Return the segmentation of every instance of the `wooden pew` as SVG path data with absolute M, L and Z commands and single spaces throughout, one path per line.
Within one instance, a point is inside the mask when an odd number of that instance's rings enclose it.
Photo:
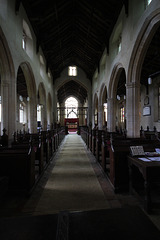
M 158 138 L 158 133 L 155 126 L 153 129 L 154 130 L 150 130 L 148 126 L 147 129 L 148 130 L 144 130 L 142 126 L 141 125 L 140 136 L 142 138 L 154 140 Z
M 141 145 L 143 146 L 145 151 L 155 151 L 156 147 L 160 148 L 160 142 L 157 140 L 152 140 L 136 138 L 131 139 L 115 140 L 111 142 L 111 147 L 109 150 L 110 165 L 110 169 L 109 178 L 114 188 L 115 192 L 126 191 L 130 190 L 129 189 L 129 177 L 128 162 L 127 157 L 130 153 L 130 146 L 134 146 Z
M 92 151 L 93 155 L 96 155 L 96 132 L 97 130 L 96 129 L 92 129 Z
M 106 131 L 102 132 L 102 142 L 101 146 L 102 158 L 101 164 L 104 171 L 109 173 L 110 171 L 110 165 L 109 154 L 109 150 L 111 146 L 111 142 L 118 139 L 118 140 L 122 139 L 126 139 L 126 136 L 122 134 L 115 132 L 111 132 Z
M 36 178 L 40 177 L 37 175 L 39 174 L 41 175 L 43 173 L 44 169 L 44 151 L 42 138 L 40 133 L 28 134 L 27 138 L 24 138 L 21 133 L 20 136 L 21 136 L 19 139 L 19 135 L 16 134 L 18 133 L 14 133 L 14 139 L 12 143 L 12 149 L 28 149 L 30 145 L 32 147 L 35 153 L 35 156 Z M 37 172 L 37 166 L 38 168 L 38 174 Z
M 44 151 L 43 146 L 43 142 L 39 142 L 36 144 L 34 144 L 33 148 L 35 152 L 35 166 L 38 166 L 38 171 L 40 175 L 44 172 L 44 157 L 43 155 Z
M 9 190 L 18 190 L 23 191 L 27 193 L 29 193 L 33 187 L 35 183 L 35 153 L 33 149 L 34 148 L 26 149 L 28 148 L 22 149 L 18 149 L 6 148 L 0 150 L 0 176 L 5 176 L 9 178 L 9 185 L 8 183 Z
M 80 127 L 81 131 L 80 129 L 81 135 L 81 136 L 86 145 L 88 146 L 88 127 L 86 126 L 82 126 Z
M 104 172 L 110 171 L 109 168 L 110 168 L 109 164 L 110 166 L 109 155 L 109 149 L 111 146 L 110 138 L 110 134 L 106 131 L 105 130 L 102 134 L 102 141 L 101 146 L 102 158 L 101 165 L 103 169 Z
M 101 146 L 102 144 L 102 134 L 104 134 L 104 130 L 97 130 L 96 133 L 96 158 L 98 162 L 102 162 L 102 158 L 101 160 L 102 154 L 102 150 L 101 152 L 102 148 Z
M 89 148 L 92 153 L 92 129 L 90 127 L 89 132 Z

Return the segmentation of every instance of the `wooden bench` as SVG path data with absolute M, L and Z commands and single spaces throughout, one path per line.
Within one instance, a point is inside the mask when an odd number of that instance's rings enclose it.
M 115 192 L 124 191 L 128 191 L 129 189 L 129 177 L 128 162 L 127 158 L 130 153 L 130 146 L 134 146 L 141 145 L 143 146 L 145 151 L 155 151 L 155 147 L 160 147 L 160 142 L 156 140 L 151 140 L 136 138 L 137 139 L 132 138 L 134 139 L 113 140 L 111 144 L 111 148 L 109 149 L 110 169 L 109 178 L 114 188 Z
M 19 190 L 24 191 L 28 193 L 30 192 L 35 183 L 35 153 L 33 149 L 34 148 L 26 149 L 28 148 L 22 149 L 17 149 L 7 148 L 5 149 L 1 149 L 0 152 L 0 176 L 5 176 L 9 178 L 9 182 L 8 186 L 9 190 Z
M 81 136 L 86 145 L 88 145 L 88 127 L 86 126 L 81 126 L 80 128 Z
M 28 149 L 30 145 L 32 147 L 35 153 L 35 163 L 36 169 L 38 166 L 38 173 L 41 174 L 44 170 L 44 151 L 42 139 L 40 134 L 39 133 L 37 134 L 30 134 L 30 137 L 28 134 L 28 142 L 25 138 L 25 141 L 21 140 L 20 142 L 20 139 L 14 136 L 14 141 L 12 143 L 12 149 Z M 38 178 L 37 174 L 37 170 L 36 173 L 36 175 Z
M 101 145 L 102 159 L 101 163 L 102 167 L 105 172 L 107 171 L 108 173 L 110 170 L 110 165 L 109 154 L 109 150 L 111 146 L 111 142 L 118 139 L 118 140 L 125 139 L 127 138 L 123 135 L 116 132 L 111 132 L 105 131 L 103 132 L 102 133 L 102 141 Z
M 93 155 L 96 155 L 96 131 L 98 130 L 94 129 L 92 131 L 92 151 Z
M 102 158 L 101 160 L 102 154 L 102 150 L 101 152 L 102 148 L 101 146 L 102 144 L 102 135 L 104 132 L 104 130 L 97 130 L 96 133 L 96 158 L 98 162 L 101 162 Z

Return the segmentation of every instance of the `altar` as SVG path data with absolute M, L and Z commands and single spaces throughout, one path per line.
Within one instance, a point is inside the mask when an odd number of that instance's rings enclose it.
M 77 131 L 77 129 L 79 125 L 79 118 L 65 118 L 65 126 L 69 127 L 68 128 L 68 131 Z

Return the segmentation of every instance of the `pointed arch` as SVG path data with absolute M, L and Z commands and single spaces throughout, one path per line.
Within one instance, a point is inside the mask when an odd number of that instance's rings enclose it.
M 93 104 L 94 102 L 93 111 L 93 118 L 94 116 L 93 122 L 93 126 L 97 126 L 98 124 L 98 97 L 97 93 L 95 93 L 94 97 L 94 101 Z
M 144 61 L 145 56 L 152 39 L 160 25 L 160 8 L 155 11 L 154 11 L 149 15 L 148 16 L 145 21 L 141 28 L 136 40 L 135 43 L 130 60 L 129 65 L 127 77 L 127 99 L 128 99 L 126 103 L 127 115 L 127 135 L 131 137 L 139 137 L 140 133 L 140 103 L 139 105 L 140 99 L 140 78 L 142 69 L 142 65 Z
M 20 72 L 20 84 L 22 80 L 24 83 L 24 88 L 25 86 L 26 84 L 26 90 L 24 89 L 26 92 L 25 97 L 28 97 L 28 115 L 27 120 L 28 126 L 27 126 L 30 132 L 32 133 L 37 132 L 36 115 L 36 101 L 37 103 L 36 94 L 36 84 L 34 76 L 33 71 L 29 63 L 27 62 L 22 62 L 19 67 L 17 73 L 17 79 L 19 78 L 18 76 L 19 70 Z M 22 77 L 22 73 L 23 75 L 23 80 Z
M 43 130 L 47 130 L 47 115 L 46 100 L 46 93 L 44 85 L 45 84 L 41 82 L 38 87 L 38 107 L 40 107 L 40 113 L 41 117 L 40 126 L 41 126 Z
M 151 13 L 147 18 L 142 27 L 136 40 L 130 60 L 128 71 L 128 83 L 135 82 L 139 84 L 140 82 L 140 75 L 143 62 L 146 52 L 153 37 L 156 31 L 160 25 L 160 9 L 157 9 L 157 10 Z
M 103 83 L 100 89 L 99 101 L 98 112 L 98 118 L 99 116 L 98 123 L 99 123 L 98 125 L 99 129 L 101 129 L 106 126 L 107 122 L 107 88 L 105 84 Z
M 117 94 L 119 84 L 122 80 L 124 86 L 124 79 L 126 84 L 126 73 L 124 68 L 122 64 L 121 63 L 117 63 L 114 67 L 112 72 L 111 75 L 108 91 L 108 96 L 107 107 L 108 111 L 107 122 L 107 126 L 109 131 L 115 131 L 117 125 L 119 125 L 119 120 L 118 122 L 119 114 L 116 110 L 118 108 L 116 107 L 118 103 L 117 102 L 116 96 Z
M 26 82 L 27 87 L 28 95 L 30 98 L 34 96 L 36 96 L 36 84 L 32 68 L 31 67 L 30 63 L 26 62 L 24 62 L 20 64 L 20 66 L 23 72 Z
M 121 74 L 124 69 L 123 65 L 121 63 L 117 63 L 114 67 L 112 71 L 109 84 L 108 93 L 108 98 L 116 98 L 116 93 L 118 84 L 119 78 Z

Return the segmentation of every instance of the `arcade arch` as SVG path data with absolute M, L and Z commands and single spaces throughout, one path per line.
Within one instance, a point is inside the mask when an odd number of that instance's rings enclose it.
M 100 92 L 99 104 L 98 109 L 99 107 L 98 113 L 99 111 L 99 117 L 98 115 L 99 119 L 98 121 L 99 123 L 99 129 L 105 128 L 104 129 L 107 127 L 107 89 L 105 85 L 106 84 L 102 84 L 102 86 Z
M 39 84 L 38 91 L 38 96 L 37 111 L 37 116 L 38 128 L 45 130 L 47 129 L 47 119 L 46 104 L 46 94 L 44 85 L 42 82 Z
M 143 64 L 146 56 L 147 51 L 149 48 L 151 42 L 156 32 L 160 25 L 160 16 L 159 9 L 158 9 L 150 15 L 148 17 L 144 23 L 136 40 L 130 60 L 128 71 L 128 78 L 126 91 L 127 103 L 126 101 L 127 117 L 127 136 L 132 137 L 139 137 L 140 133 L 141 110 L 140 97 L 140 90 L 141 76 Z
M 125 120 L 126 112 L 126 77 L 125 70 L 120 62 L 119 64 L 116 64 L 112 72 L 109 86 L 108 93 L 108 120 L 107 124 L 108 128 L 108 131 L 112 132 L 116 130 L 118 130 L 118 131 L 126 128 L 126 118 Z
M 93 120 L 93 124 L 94 128 L 98 127 L 98 99 L 97 92 L 94 97 L 94 102 L 93 111 L 93 115 L 94 119 Z
M 17 74 L 17 130 L 23 130 L 31 132 L 31 133 L 36 132 L 37 128 L 36 123 L 36 110 L 35 112 L 36 106 L 36 86 L 35 81 L 32 70 L 29 63 L 25 62 L 21 63 L 18 69 Z M 19 114 L 23 109 L 24 119 L 24 120 L 21 124 L 19 120 L 20 115 Z

